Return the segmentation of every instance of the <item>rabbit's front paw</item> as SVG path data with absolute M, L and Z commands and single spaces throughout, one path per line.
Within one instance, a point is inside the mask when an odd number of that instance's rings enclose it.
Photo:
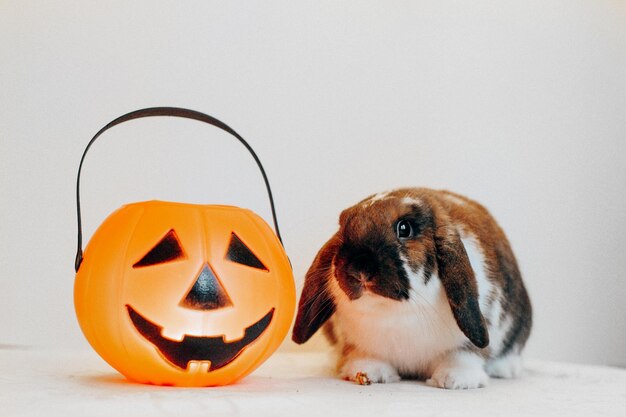
M 386 383 L 399 381 L 400 377 L 395 369 L 387 363 L 376 359 L 353 359 L 344 364 L 340 371 L 340 376 L 344 379 L 356 382 L 361 385 L 368 385 L 372 383 Z

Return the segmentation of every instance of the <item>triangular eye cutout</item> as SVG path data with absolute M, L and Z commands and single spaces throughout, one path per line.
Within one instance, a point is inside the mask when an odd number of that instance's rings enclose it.
M 226 256 L 227 259 L 233 262 L 249 266 L 261 270 L 268 271 L 268 269 L 248 247 L 240 239 L 234 232 L 231 235 L 231 239 Z
M 185 257 L 183 250 L 175 231 L 172 228 L 144 257 L 133 265 L 133 268 L 137 268 L 149 266 L 168 262 L 183 258 Z

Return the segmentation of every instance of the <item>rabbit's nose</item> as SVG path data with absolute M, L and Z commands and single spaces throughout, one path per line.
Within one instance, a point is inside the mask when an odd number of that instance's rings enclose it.
M 347 274 L 349 279 L 356 283 L 363 284 L 365 284 L 372 280 L 372 276 L 364 272 L 360 271 L 352 271 Z

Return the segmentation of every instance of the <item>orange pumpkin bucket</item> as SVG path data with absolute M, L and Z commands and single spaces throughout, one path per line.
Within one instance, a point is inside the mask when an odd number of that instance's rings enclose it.
M 77 178 L 78 245 L 74 294 L 75 309 L 79 324 L 89 343 L 104 360 L 130 380 L 151 384 L 181 386 L 212 386 L 233 383 L 253 371 L 276 350 L 289 330 L 295 307 L 295 288 L 291 267 L 280 238 L 270 186 L 260 161 L 246 141 L 227 125 L 205 114 L 181 108 L 150 108 L 129 113 L 109 123 L 94 136 L 83 153 Z M 249 210 L 231 206 L 191 204 L 151 201 L 128 204 L 111 214 L 94 233 L 83 254 L 80 202 L 80 175 L 85 157 L 91 145 L 106 130 L 125 121 L 152 116 L 173 116 L 201 121 L 231 133 L 249 150 L 261 170 L 269 196 L 276 234 L 262 218 Z

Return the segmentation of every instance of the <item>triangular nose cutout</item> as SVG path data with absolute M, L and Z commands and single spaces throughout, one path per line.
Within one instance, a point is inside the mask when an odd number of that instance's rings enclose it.
M 184 299 L 180 302 L 180 306 L 191 309 L 198 310 L 212 310 L 232 306 L 232 302 L 227 293 L 208 264 L 205 264 L 194 285 Z

